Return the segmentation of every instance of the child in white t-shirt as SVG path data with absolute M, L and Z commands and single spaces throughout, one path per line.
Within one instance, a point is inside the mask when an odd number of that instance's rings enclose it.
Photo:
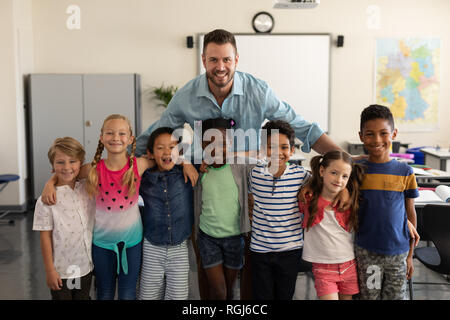
M 315 281 L 315 286 L 318 297 L 322 300 L 351 300 L 353 295 L 359 293 L 358 281 L 352 231 L 358 226 L 357 220 L 359 189 L 362 179 L 362 169 L 352 162 L 351 156 L 344 152 L 338 151 L 331 151 L 322 156 L 316 156 L 311 159 L 312 178 L 307 183 L 312 195 L 306 197 L 307 204 L 299 203 L 300 210 L 304 213 L 303 223 L 304 233 L 304 244 L 302 256 L 303 260 L 312 262 Z M 337 196 L 346 186 L 353 201 L 349 210 L 341 211 L 331 205 Z
M 56 187 L 57 203 L 52 206 L 46 206 L 41 200 L 40 196 L 36 203 L 34 217 L 33 230 L 40 231 L 40 242 L 46 274 L 46 281 L 51 293 L 53 300 L 88 300 L 91 284 L 93 266 L 91 253 L 95 206 L 95 202 L 89 198 L 85 188 L 85 181 L 77 181 L 76 177 L 84 160 L 85 152 L 81 144 L 73 138 L 66 137 L 56 139 L 50 148 L 48 154 L 49 160 L 58 179 Z

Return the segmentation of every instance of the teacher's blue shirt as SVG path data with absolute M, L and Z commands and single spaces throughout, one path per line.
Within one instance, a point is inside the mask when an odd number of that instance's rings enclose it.
M 289 123 L 295 131 L 296 137 L 303 142 L 302 151 L 309 152 L 312 146 L 323 133 L 322 129 L 315 123 L 306 122 L 301 116 L 296 114 L 292 107 L 279 99 L 265 81 L 260 80 L 247 73 L 236 71 L 232 89 L 220 107 L 209 89 L 206 74 L 202 74 L 190 81 L 183 87 L 176 92 L 162 116 L 137 138 L 136 155 L 139 156 L 145 153 L 148 138 L 153 130 L 160 127 L 182 128 L 187 121 L 193 130 L 196 121 L 222 117 L 234 119 L 236 123 L 234 130 L 241 129 L 245 131 L 252 129 L 259 130 L 266 119 L 273 120 L 283 120 Z M 251 150 L 255 142 L 249 143 L 247 138 L 243 143 L 237 145 L 235 150 Z M 259 146 L 259 136 L 255 145 Z

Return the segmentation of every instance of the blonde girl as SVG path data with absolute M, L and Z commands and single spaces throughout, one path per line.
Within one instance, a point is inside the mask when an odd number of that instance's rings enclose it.
M 136 158 L 134 154 L 136 143 L 129 120 L 121 115 L 113 114 L 106 118 L 101 129 L 101 133 L 96 153 L 90 166 L 85 166 L 89 171 L 87 179 L 87 192 L 96 199 L 96 210 L 94 227 L 92 252 L 97 288 L 97 300 L 109 300 L 114 299 L 116 288 L 116 279 L 118 284 L 118 299 L 125 300 L 136 299 L 136 286 L 141 264 L 141 259 L 143 228 L 138 205 L 139 188 L 142 173 L 149 167 L 149 161 L 143 158 Z M 107 152 L 107 159 L 100 159 L 104 148 Z M 131 144 L 131 156 L 126 150 Z

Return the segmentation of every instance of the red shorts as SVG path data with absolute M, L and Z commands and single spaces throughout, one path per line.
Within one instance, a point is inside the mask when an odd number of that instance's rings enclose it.
M 359 293 L 358 278 L 356 264 L 356 259 L 347 262 L 334 264 L 328 264 L 312 263 L 312 269 L 315 279 L 315 286 L 318 297 L 334 293 L 349 295 L 353 295 Z

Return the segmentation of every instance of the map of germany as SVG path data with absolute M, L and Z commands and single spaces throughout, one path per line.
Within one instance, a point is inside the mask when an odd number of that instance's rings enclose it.
M 376 95 L 377 103 L 390 107 L 398 127 L 408 131 L 427 130 L 437 129 L 438 119 L 438 103 L 440 82 L 439 78 L 440 58 L 440 39 L 377 39 L 376 64 Z

